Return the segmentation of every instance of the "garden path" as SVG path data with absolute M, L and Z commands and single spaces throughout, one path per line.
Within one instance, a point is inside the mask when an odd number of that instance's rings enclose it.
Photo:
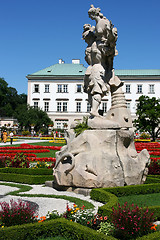
M 29 144 L 39 142 L 48 142 L 51 140 L 47 140 L 33 139 L 19 139 L 13 143 L 14 145 L 17 144 L 21 144 L 28 143 Z M 0 146 L 10 145 L 10 142 L 5 142 L 7 143 L 0 142 Z
M 90 196 L 86 196 L 79 194 L 78 194 L 71 192 L 62 191 L 58 191 L 50 187 L 49 187 L 42 185 L 31 185 L 23 184 L 29 186 L 33 188 L 29 191 L 25 192 L 21 192 L 21 194 L 34 194 L 32 195 L 38 194 L 42 194 L 46 195 L 46 197 L 31 197 L 7 195 L 6 194 L 12 191 L 18 190 L 17 188 L 3 185 L 0 185 L 0 197 L 1 195 L 0 202 L 4 201 L 9 202 L 12 198 L 16 201 L 19 199 L 31 202 L 33 205 L 38 206 L 38 215 L 39 217 L 44 216 L 49 212 L 47 211 L 51 212 L 54 210 L 58 211 L 59 215 L 60 214 L 66 211 L 66 207 L 67 203 L 69 203 L 69 207 L 73 207 L 73 204 L 63 199 L 51 198 L 47 197 L 47 195 L 52 195 L 50 194 L 57 195 L 62 195 L 69 196 L 85 200 L 92 203 L 95 207 L 95 213 L 97 212 L 98 206 L 102 206 L 103 204 L 92 200 L 91 201 Z M 0 181 L 0 183 L 5 183 L 7 182 Z

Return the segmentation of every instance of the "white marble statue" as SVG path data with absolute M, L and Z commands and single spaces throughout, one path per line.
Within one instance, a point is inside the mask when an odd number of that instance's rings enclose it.
M 59 189 L 87 189 L 101 187 L 130 185 L 135 184 L 143 184 L 146 178 L 148 166 L 150 159 L 149 153 L 144 148 L 141 153 L 137 153 L 134 144 L 134 134 L 131 115 L 127 108 L 125 96 L 122 90 L 123 82 L 114 74 L 113 63 L 114 56 L 118 54 L 116 48 L 117 34 L 117 30 L 109 20 L 101 13 L 100 8 L 96 8 L 92 5 L 88 12 L 90 18 L 96 22 L 95 26 L 86 23 L 83 27 L 83 38 L 87 44 L 85 52 L 85 59 L 89 66 L 86 71 L 84 78 L 84 90 L 88 95 L 88 100 L 91 105 L 90 117 L 88 121 L 89 130 L 86 130 L 77 137 L 73 134 L 74 124 L 70 132 L 67 145 L 62 147 L 61 151 L 56 153 L 56 164 L 54 170 L 54 186 Z M 102 98 L 110 92 L 111 94 L 111 107 L 105 116 L 100 116 L 98 111 Z

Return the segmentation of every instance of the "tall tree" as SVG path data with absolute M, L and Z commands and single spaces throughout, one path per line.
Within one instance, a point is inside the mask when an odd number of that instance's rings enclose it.
M 31 106 L 27 105 L 23 104 L 25 105 L 19 105 L 19 106 L 16 110 L 14 115 L 17 119 L 22 130 L 23 125 L 25 128 L 29 130 L 32 124 L 35 126 L 35 130 L 38 131 L 42 128 L 44 127 L 42 126 L 47 126 L 53 124 L 53 121 L 48 117 L 47 113 L 42 110 L 38 108 L 35 108 Z
M 16 89 L 12 87 L 8 87 L 8 83 L 2 78 L 0 78 L 0 116 L 7 117 L 12 117 L 14 114 L 15 109 L 17 108 L 19 104 L 27 104 L 27 95 L 23 93 L 23 94 L 18 95 L 18 94 Z
M 157 138 L 160 130 L 160 99 L 156 99 L 155 97 L 149 98 L 148 96 L 144 96 L 142 95 L 138 100 L 137 108 L 136 112 L 137 118 L 134 122 L 134 126 L 137 127 L 135 128 L 141 132 L 146 131 L 147 133 L 148 131 L 151 136 L 153 141 Z

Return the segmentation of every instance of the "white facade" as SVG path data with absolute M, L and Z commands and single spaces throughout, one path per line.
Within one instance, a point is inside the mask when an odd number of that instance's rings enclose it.
M 63 128 L 70 125 L 74 120 L 82 120 L 84 116 L 89 115 L 90 108 L 88 104 L 87 98 L 87 94 L 83 92 L 83 79 L 86 69 L 78 60 L 74 59 L 71 64 L 65 64 L 63 60 L 59 60 L 59 64 L 52 65 L 52 66 L 30 75 L 27 75 L 28 83 L 28 104 L 31 106 L 38 107 L 47 112 L 49 116 L 54 122 L 54 128 Z M 115 70 L 116 73 L 124 83 L 123 89 L 127 102 L 128 108 L 130 108 L 132 117 L 135 118 L 136 106 L 138 98 L 142 95 L 146 95 L 150 97 L 154 97 L 159 98 L 160 86 L 160 70 Z M 110 108 L 111 104 L 111 100 L 110 96 L 105 96 L 102 101 L 100 108 L 104 110 L 104 114 Z

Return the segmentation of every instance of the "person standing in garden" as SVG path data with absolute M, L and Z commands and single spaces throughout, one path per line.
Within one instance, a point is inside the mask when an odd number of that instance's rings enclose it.
M 3 142 L 6 143 L 8 134 L 7 133 L 6 129 L 3 133 Z
M 1 133 L 1 142 L 3 142 L 3 130 Z
M 11 131 L 10 134 L 10 141 L 12 145 L 13 139 L 13 131 Z

